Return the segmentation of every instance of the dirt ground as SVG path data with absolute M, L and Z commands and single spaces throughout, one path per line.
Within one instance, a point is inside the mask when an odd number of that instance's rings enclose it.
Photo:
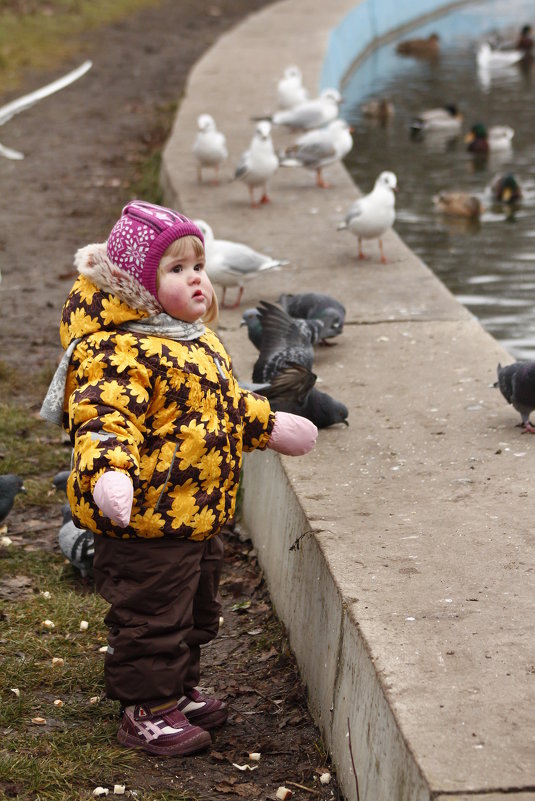
M 218 36 L 247 14 L 267 4 L 266 0 L 215 0 L 211 4 L 194 0 L 174 0 L 132 15 L 129 19 L 81 38 L 78 56 L 49 74 L 28 74 L 21 90 L 0 98 L 1 105 L 56 78 L 90 58 L 94 66 L 83 79 L 16 116 L 0 128 L 0 142 L 26 154 L 22 162 L 0 158 L 1 205 L 0 254 L 2 313 L 0 329 L 0 360 L 26 372 L 29 384 L 42 367 L 56 363 L 60 355 L 58 329 L 60 310 L 74 277 L 72 258 L 77 247 L 105 239 L 124 202 L 131 197 L 131 185 L 139 165 L 160 141 L 170 105 L 179 100 L 191 66 Z M 196 799 L 273 799 L 280 784 L 291 789 L 294 799 L 340 799 L 335 777 L 323 786 L 318 775 L 331 770 L 317 730 L 306 708 L 306 695 L 283 633 L 273 614 L 268 595 L 250 543 L 231 531 L 228 535 L 226 570 L 222 588 L 225 621 L 219 638 L 204 650 L 203 684 L 228 701 L 231 709 L 228 724 L 216 734 L 210 752 L 185 759 L 174 758 L 158 762 L 149 756 L 139 755 L 139 788 L 168 789 L 186 792 Z M 54 547 L 58 521 L 53 510 L 14 509 L 10 516 L 10 536 L 28 530 L 29 521 L 44 520 L 44 534 L 33 546 Z M 247 759 L 249 752 L 262 752 L 258 764 Z M 241 771 L 232 764 L 257 766 L 256 770 Z M 22 393 L 17 402 L 29 404 L 29 396 Z

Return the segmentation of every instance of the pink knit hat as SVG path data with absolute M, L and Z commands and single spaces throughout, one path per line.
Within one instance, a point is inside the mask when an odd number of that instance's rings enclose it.
M 107 241 L 107 256 L 116 266 L 132 276 L 157 299 L 156 280 L 157 269 L 163 254 L 172 242 L 185 236 L 192 235 L 198 237 L 204 246 L 204 238 L 202 232 L 191 220 L 175 211 L 140 200 L 134 200 L 124 207 L 120 218 L 113 228 Z

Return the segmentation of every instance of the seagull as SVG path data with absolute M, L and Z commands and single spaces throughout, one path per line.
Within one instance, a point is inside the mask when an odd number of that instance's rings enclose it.
M 498 69 L 510 66 L 518 62 L 523 59 L 525 55 L 525 51 L 517 49 L 508 50 L 494 49 L 489 42 L 482 42 L 479 47 L 476 54 L 477 66 L 484 69 Z
M 411 122 L 410 127 L 411 133 L 415 135 L 427 132 L 456 133 L 460 131 L 463 119 L 463 115 L 458 110 L 456 104 L 448 104 L 444 106 L 421 111 Z
M 308 292 L 309 293 L 282 294 L 277 301 L 290 316 L 312 320 L 319 320 L 324 324 L 321 333 L 321 340 L 323 343 L 326 339 L 342 334 L 346 311 L 344 305 L 327 294 Z
M 5 474 L 0 476 L 0 525 L 6 519 L 14 504 L 15 497 L 18 493 L 26 491 L 22 478 L 15 474 Z
M 219 181 L 219 171 L 220 165 L 229 157 L 224 134 L 217 130 L 216 124 L 214 118 L 209 114 L 201 114 L 197 119 L 198 132 L 195 138 L 193 146 L 193 153 L 197 161 L 197 167 L 198 181 L 202 183 L 202 168 L 211 168 L 215 171 L 214 182 L 216 185 Z
M 284 411 L 300 415 L 310 420 L 320 429 L 341 423 L 347 426 L 348 409 L 343 403 L 335 399 L 327 393 L 318 390 L 315 386 L 317 377 L 311 370 L 300 364 L 290 363 L 286 367 L 274 376 L 269 383 L 252 385 L 251 389 L 269 400 L 271 407 L 274 411 Z
M 304 131 L 322 127 L 338 117 L 340 104 L 342 100 L 340 92 L 334 88 L 327 88 L 320 93 L 319 97 L 301 103 L 291 109 L 281 110 L 274 113 L 271 118 L 271 122 L 275 125 L 282 125 L 294 130 L 300 130 Z
M 267 301 L 261 301 L 258 307 L 261 321 L 262 332 L 259 355 L 253 369 L 252 379 L 254 383 L 261 382 L 268 383 L 273 377 L 291 363 L 299 364 L 310 370 L 313 364 L 314 356 L 314 346 L 319 339 L 318 330 L 300 324 L 281 308 Z
M 0 126 L 2 126 L 18 113 L 29 108 L 42 99 L 64 88 L 84 75 L 92 66 L 92 61 L 86 61 L 79 67 L 60 78 L 1 107 L 0 108 Z M 0 155 L 13 160 L 20 160 L 24 158 L 24 154 L 20 152 L 0 144 Z
M 528 362 L 517 362 L 503 367 L 498 363 L 497 370 L 497 380 L 493 385 L 499 388 L 505 400 L 515 408 L 521 415 L 521 421 L 518 425 L 524 428 L 524 432 L 535 433 L 535 428 L 531 423 L 529 418 L 531 413 L 535 408 L 535 361 Z
M 277 88 L 277 104 L 279 110 L 284 110 L 292 108 L 308 99 L 308 93 L 302 82 L 302 74 L 300 68 L 292 64 L 284 69 L 283 77 L 278 81 Z
M 337 118 L 323 128 L 311 130 L 299 137 L 294 145 L 288 147 L 279 157 L 281 167 L 294 167 L 299 166 L 316 171 L 316 185 L 321 188 L 327 188 L 331 186 L 323 180 L 322 169 L 341 160 L 349 153 L 353 146 L 352 129 L 345 120 Z
M 279 160 L 274 149 L 271 137 L 271 122 L 262 119 L 257 125 L 249 147 L 241 156 L 236 168 L 234 178 L 243 181 L 248 186 L 251 199 L 251 206 L 256 207 L 270 201 L 267 192 L 267 183 L 277 170 L 279 166 Z M 254 190 L 257 186 L 263 190 L 260 200 L 255 203 Z
M 376 180 L 372 192 L 356 200 L 349 209 L 344 220 L 338 224 L 337 230 L 348 229 L 358 237 L 359 247 L 359 258 L 364 260 L 365 256 L 362 250 L 362 239 L 378 239 L 382 263 L 386 263 L 382 242 L 382 236 L 393 226 L 395 219 L 395 193 L 397 189 L 397 177 L 393 172 L 383 171 Z
M 206 270 L 211 282 L 223 287 L 221 308 L 235 308 L 239 306 L 243 293 L 245 283 L 266 271 L 279 268 L 288 264 L 285 260 L 274 259 L 257 251 L 245 244 L 228 240 L 214 238 L 213 229 L 206 221 L 199 219 L 194 221 L 203 234 L 205 240 Z M 237 299 L 232 306 L 225 306 L 226 289 L 230 287 L 239 287 Z

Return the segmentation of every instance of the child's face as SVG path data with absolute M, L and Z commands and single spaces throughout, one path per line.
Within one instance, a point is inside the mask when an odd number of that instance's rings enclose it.
M 213 288 L 205 269 L 204 257 L 196 256 L 193 246 L 188 242 L 181 257 L 167 255 L 163 256 L 158 269 L 158 298 L 165 312 L 174 318 L 187 322 L 194 322 L 206 314 L 212 302 Z

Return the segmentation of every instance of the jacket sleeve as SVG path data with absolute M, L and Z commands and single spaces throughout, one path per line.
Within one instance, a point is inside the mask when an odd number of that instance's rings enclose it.
M 72 369 L 76 371 L 74 385 L 68 399 L 68 427 L 74 450 L 74 469 L 81 494 L 91 493 L 99 477 L 108 470 L 119 471 L 129 475 L 136 487 L 139 474 L 139 448 L 142 442 L 145 428 L 144 421 L 149 401 L 150 378 L 147 369 L 135 360 L 135 350 L 129 342 L 128 335 L 118 334 L 99 341 L 98 349 L 93 350 L 90 345 L 79 346 L 73 355 Z
M 244 451 L 248 452 L 257 449 L 265 449 L 269 441 L 275 421 L 275 414 L 271 409 L 269 402 L 266 398 L 253 392 L 237 387 L 240 394 L 240 402 L 242 406 L 243 434 L 242 447 Z

